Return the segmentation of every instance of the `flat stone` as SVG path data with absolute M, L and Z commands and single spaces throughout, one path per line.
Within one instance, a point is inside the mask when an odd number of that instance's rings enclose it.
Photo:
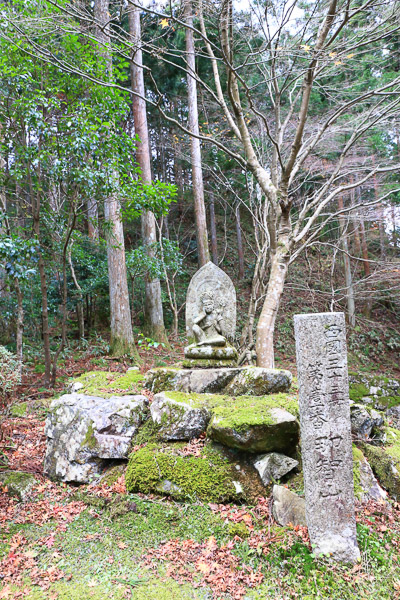
M 291 524 L 294 526 L 306 526 L 306 505 L 305 500 L 285 487 L 278 485 L 273 485 L 273 515 L 278 524 L 285 526 Z
M 202 312 L 201 299 L 204 293 L 212 294 L 214 301 L 215 307 L 222 312 L 223 318 L 220 323 L 221 331 L 221 335 L 231 342 L 234 340 L 236 327 L 236 292 L 232 281 L 226 273 L 215 264 L 209 261 L 195 273 L 189 285 L 186 300 L 186 331 L 189 342 L 196 342 L 193 331 L 194 320 L 201 310 Z
M 299 465 L 298 461 L 282 454 L 273 452 L 263 455 L 257 456 L 254 462 L 255 469 L 257 470 L 264 485 L 268 485 L 272 481 L 276 481 L 280 479 Z
M 182 369 L 171 367 L 156 368 L 148 371 L 145 380 L 145 387 L 156 393 L 163 391 L 171 391 L 201 393 L 225 394 L 233 396 L 248 395 L 261 396 L 279 392 L 289 391 L 293 377 L 289 371 L 276 369 L 266 369 L 248 366 L 244 367 L 231 367 L 207 368 L 203 362 L 192 359 L 193 363 L 188 360 L 183 364 L 194 365 L 199 364 L 201 368 L 188 368 Z M 222 361 L 215 361 L 219 364 Z
M 0 487 L 4 488 L 9 496 L 13 496 L 24 502 L 30 498 L 33 490 L 38 484 L 38 482 L 32 474 L 18 471 L 6 470 L 0 472 Z
M 185 347 L 184 354 L 186 359 L 204 359 L 233 360 L 237 360 L 238 356 L 237 350 L 232 346 L 229 345 L 220 347 L 221 346 L 213 346 L 204 344 L 206 345 L 201 345 L 191 346 Z
M 199 359 L 187 358 L 182 361 L 183 368 L 192 369 L 227 368 L 237 367 L 237 359 Z
M 162 392 L 155 395 L 154 399 L 150 407 L 150 412 L 153 422 L 160 427 L 158 434 L 159 440 L 168 441 L 188 440 L 200 436 L 206 429 L 212 413 L 205 407 L 196 408 L 192 406 L 189 398 L 187 402 L 181 401 L 179 402 L 168 397 L 168 393 Z
M 235 418 L 235 410 L 229 411 L 226 415 L 216 412 L 213 416 L 207 430 L 208 437 L 226 446 L 254 453 L 290 450 L 294 449 L 299 439 L 299 424 L 295 416 L 284 409 L 275 407 L 269 408 L 253 413 L 250 406 L 247 414 L 240 413 L 240 418 Z
M 353 465 L 345 326 L 344 313 L 317 313 L 294 316 L 299 388 L 299 397 L 302 449 L 307 522 L 311 542 L 314 546 L 316 554 L 328 554 L 338 561 L 354 563 L 361 559 L 357 544 L 354 502 Z
M 394 428 L 400 429 L 400 406 L 395 406 L 386 410 L 385 413 Z
M 136 433 L 147 410 L 148 399 L 141 395 L 114 396 L 109 398 L 103 398 L 75 393 L 62 396 L 52 401 L 44 430 L 47 437 L 47 446 L 43 472 L 51 478 L 84 483 L 101 474 L 105 467 L 110 464 L 110 460 L 126 458 L 130 448 L 132 438 Z
M 292 383 L 292 375 L 288 370 L 274 369 L 269 369 L 258 367 L 244 366 L 240 370 L 226 387 L 224 393 L 235 396 L 240 395 L 255 395 L 260 396 L 275 393 L 288 391 Z

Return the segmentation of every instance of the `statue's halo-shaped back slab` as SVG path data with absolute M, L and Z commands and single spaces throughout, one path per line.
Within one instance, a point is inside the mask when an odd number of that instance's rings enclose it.
M 213 299 L 216 307 L 220 310 L 223 317 L 220 324 L 222 331 L 222 335 L 227 338 L 230 342 L 234 341 L 236 326 L 236 292 L 233 282 L 227 274 L 215 264 L 209 261 L 195 273 L 189 284 L 186 301 L 186 330 L 189 343 L 195 342 L 193 331 L 193 319 L 202 311 L 202 298 L 204 294 L 210 295 Z

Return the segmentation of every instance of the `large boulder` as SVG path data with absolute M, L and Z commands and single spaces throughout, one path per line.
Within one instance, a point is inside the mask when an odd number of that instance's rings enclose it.
M 295 416 L 283 408 L 269 404 L 268 399 L 272 397 L 265 397 L 265 403 L 256 402 L 258 399 L 250 397 L 234 401 L 228 406 L 222 406 L 214 409 L 213 416 L 207 429 L 207 435 L 212 439 L 226 446 L 254 453 L 288 451 L 293 451 L 299 440 L 299 423 Z
M 147 411 L 148 400 L 145 396 L 139 395 L 114 396 L 105 398 L 76 393 L 62 396 L 51 403 L 45 429 L 47 440 L 47 447 L 43 471 L 51 478 L 84 483 L 101 473 L 111 460 L 127 458 L 132 438 L 136 433 Z
M 155 393 L 163 391 L 173 391 L 189 393 L 203 393 L 224 394 L 232 396 L 249 395 L 261 396 L 281 392 L 286 392 L 291 388 L 292 376 L 289 371 L 276 369 L 267 369 L 249 366 L 241 367 L 227 367 L 217 364 L 209 365 L 220 368 L 188 368 L 182 369 L 170 367 L 152 369 L 147 372 L 145 380 L 145 386 Z M 219 359 L 210 359 L 210 360 L 218 363 Z M 186 366 L 190 367 L 189 362 Z
M 150 408 L 151 417 L 155 425 L 159 426 L 158 437 L 162 441 L 187 440 L 200 436 L 206 429 L 209 421 L 211 417 L 211 413 L 207 406 L 194 406 L 189 395 L 181 401 L 168 397 L 168 393 L 162 392 L 155 396 Z
M 273 515 L 275 519 L 280 525 L 285 526 L 291 524 L 295 526 L 306 526 L 305 500 L 285 487 L 278 485 L 274 485 L 273 490 Z
M 190 453 L 190 448 L 178 443 L 170 444 L 149 444 L 131 454 L 126 472 L 126 485 L 129 492 L 153 493 L 170 496 L 177 500 L 213 502 L 244 501 L 254 501 L 259 497 L 265 494 L 265 489 L 261 484 L 256 472 L 250 463 L 232 451 L 227 450 L 216 444 L 208 442 L 204 447 L 197 451 L 195 455 Z

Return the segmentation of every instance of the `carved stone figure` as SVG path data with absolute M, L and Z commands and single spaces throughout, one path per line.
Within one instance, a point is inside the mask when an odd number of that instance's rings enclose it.
M 211 292 L 204 292 L 200 298 L 202 309 L 198 315 L 194 318 L 193 331 L 197 344 L 198 345 L 208 344 L 218 346 L 226 346 L 226 339 L 222 334 L 223 305 L 221 302 L 219 307 L 215 307 L 214 294 Z
M 234 338 L 236 323 L 236 294 L 233 284 L 228 275 L 213 263 L 209 262 L 195 274 L 190 283 L 187 296 L 186 309 L 186 327 L 190 345 L 185 348 L 186 367 L 198 366 L 203 367 L 212 366 L 235 366 L 237 362 L 237 351 L 231 344 Z

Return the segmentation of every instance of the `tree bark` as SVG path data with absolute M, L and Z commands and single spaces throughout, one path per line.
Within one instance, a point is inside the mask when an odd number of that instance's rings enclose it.
M 186 57 L 188 68 L 187 82 L 188 86 L 188 125 L 189 129 L 193 135 L 190 139 L 192 172 L 192 181 L 194 204 L 199 267 L 207 263 L 210 259 L 208 243 L 208 237 L 203 183 L 201 153 L 200 140 L 195 136 L 199 136 L 196 72 L 194 38 L 192 27 L 193 27 L 193 19 L 192 4 L 191 0 L 185 0 L 185 19 L 188 26 L 186 29 Z
M 93 240 L 98 240 L 99 238 L 98 213 L 98 209 L 97 200 L 93 198 L 89 198 L 87 204 L 88 229 L 88 237 Z
M 134 343 L 129 302 L 125 256 L 125 249 L 123 227 L 121 219 L 119 198 L 115 192 L 105 199 L 104 210 L 105 221 L 108 225 L 107 240 L 107 256 L 111 321 L 111 334 L 110 353 L 117 357 L 128 355 L 138 356 Z M 105 60 L 110 80 L 112 79 L 112 60 L 108 45 L 110 40 L 109 27 L 109 0 L 95 0 L 94 7 L 94 14 L 97 25 L 96 30 L 96 36 L 101 45 L 100 53 Z M 114 172 L 111 176 L 116 178 L 118 174 Z
M 216 228 L 215 211 L 215 207 L 214 196 L 212 192 L 210 192 L 209 197 L 209 205 L 210 223 L 211 245 L 211 250 L 212 262 L 218 266 L 218 254 L 217 235 Z
M 137 143 L 136 156 L 141 172 L 143 184 L 152 184 L 151 159 L 146 108 L 146 102 L 140 97 L 133 95 L 132 104 L 135 132 L 139 139 Z M 151 277 L 149 271 L 145 275 L 145 315 L 150 336 L 157 341 L 167 343 L 167 338 L 164 323 L 160 279 Z M 141 96 L 145 97 L 141 43 L 140 9 L 131 5 L 128 15 L 130 34 L 135 50 L 131 65 L 131 80 L 132 90 Z M 150 211 L 144 211 L 141 216 L 141 224 L 142 240 L 147 254 L 151 259 L 155 254 L 154 245 L 157 241 L 156 232 L 156 224 L 154 214 Z
M 351 266 L 348 245 L 345 219 L 343 215 L 339 215 L 339 227 L 341 235 L 341 242 L 343 250 L 344 269 L 346 286 L 348 322 L 351 327 L 355 327 L 355 308 L 354 291 L 352 279 Z M 338 206 L 339 210 L 343 210 L 343 198 L 339 195 L 338 202 Z
M 244 278 L 244 253 L 243 246 L 241 224 L 240 209 L 240 205 L 238 202 L 235 208 L 235 218 L 237 239 L 238 259 L 239 272 L 238 275 L 240 281 Z
M 282 213 L 276 244 L 271 251 L 271 266 L 269 279 L 266 294 L 257 327 L 256 342 L 257 365 L 266 368 L 274 368 L 274 335 L 276 319 L 283 291 L 289 264 L 291 249 L 291 229 L 289 213 Z

